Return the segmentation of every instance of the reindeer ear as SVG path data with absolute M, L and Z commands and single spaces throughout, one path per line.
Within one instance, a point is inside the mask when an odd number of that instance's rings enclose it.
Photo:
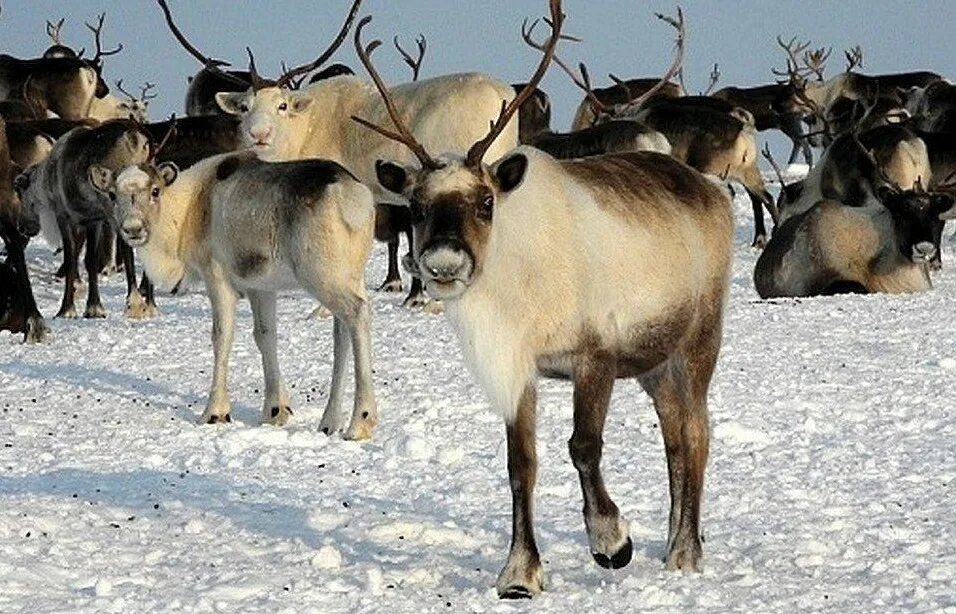
M 403 167 L 389 161 L 377 160 L 375 164 L 376 177 L 381 185 L 390 191 L 399 194 L 403 194 L 408 181 L 408 173 Z
M 178 166 L 172 162 L 162 162 L 157 168 L 157 171 L 165 186 L 169 186 L 177 179 L 179 172 Z
M 956 218 L 956 199 L 952 194 L 944 193 L 937 193 L 932 196 L 931 203 L 932 210 L 938 214 L 940 220 L 948 219 L 952 219 Z
M 111 189 L 114 181 L 113 172 L 107 168 L 97 164 L 93 164 L 88 169 L 88 178 L 93 187 L 98 191 L 106 193 Z
M 245 92 L 218 92 L 215 96 L 216 102 L 220 109 L 226 113 L 232 115 L 240 115 L 239 105 L 245 96 Z
M 499 188 L 503 192 L 507 193 L 513 190 L 519 186 L 525 176 L 528 164 L 528 159 L 523 153 L 517 153 L 496 164 L 493 173 Z
M 307 110 L 310 106 L 313 100 L 311 96 L 296 93 L 292 95 L 291 106 L 291 111 L 294 113 L 301 113 Z

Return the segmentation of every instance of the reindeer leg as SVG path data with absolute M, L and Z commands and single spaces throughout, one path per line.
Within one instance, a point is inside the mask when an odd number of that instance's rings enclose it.
M 29 343 L 38 343 L 44 340 L 49 330 L 37 306 L 33 292 L 25 259 L 26 242 L 21 240 L 14 240 L 8 247 L 9 258 L 16 272 L 18 280 L 17 286 L 22 298 L 21 308 L 25 318 L 24 342 Z
M 347 368 L 348 353 L 351 348 L 351 341 L 349 331 L 345 323 L 341 318 L 336 316 L 333 323 L 333 368 L 328 401 L 319 426 L 320 430 L 328 436 L 342 429 L 341 401 L 344 388 L 344 378 Z
M 650 375 L 641 378 L 641 384 L 653 400 L 658 414 L 665 446 L 669 476 L 671 501 L 666 566 L 670 570 L 699 571 L 702 554 L 702 541 L 700 535 L 700 515 L 705 469 L 709 451 L 709 429 L 706 399 L 707 390 L 719 348 L 720 322 L 712 330 L 701 333 L 699 343 L 695 345 L 692 356 L 686 357 L 676 355 Z
M 64 218 L 58 216 L 57 221 L 61 233 L 63 248 L 64 293 L 60 309 L 54 317 L 59 318 L 76 318 L 75 299 L 75 286 L 78 275 L 77 250 L 73 229 L 69 222 Z
M 132 319 L 141 319 L 149 317 L 147 310 L 147 306 L 143 296 L 136 284 L 136 275 L 133 249 L 124 241 L 118 238 L 118 242 L 117 247 L 122 260 L 122 265 L 127 286 L 127 291 L 125 313 L 126 317 Z
M 399 272 L 398 259 L 399 241 L 396 236 L 395 240 L 387 242 L 388 256 L 388 267 L 387 274 L 385 279 L 379 288 L 379 291 L 390 292 L 401 292 L 402 288 L 402 280 Z
M 748 195 L 751 200 L 754 219 L 754 237 L 752 247 L 759 249 L 763 249 L 766 245 L 768 239 L 763 212 L 763 204 L 759 197 L 747 188 Z
M 351 336 L 354 362 L 355 382 L 354 408 L 349 426 L 344 435 L 344 439 L 355 440 L 371 439 L 373 428 L 378 424 L 378 414 L 374 391 L 371 357 L 370 323 L 371 317 L 368 302 L 360 298 L 352 316 L 344 321 Z
M 212 335 L 214 359 L 213 379 L 206 408 L 200 419 L 201 424 L 212 424 L 231 421 L 229 395 L 227 386 L 228 374 L 228 363 L 234 335 L 235 311 L 238 294 L 217 265 L 213 264 L 213 270 L 207 273 L 206 280 L 207 292 L 213 307 L 213 318 Z
M 106 312 L 102 304 L 99 291 L 99 274 L 103 264 L 99 253 L 100 243 L 103 239 L 102 232 L 103 228 L 102 223 L 93 223 L 87 226 L 87 236 L 85 256 L 84 260 L 87 273 L 87 282 L 88 286 L 87 303 L 83 318 L 106 318 Z
M 536 390 L 533 383 L 529 383 L 522 394 L 513 424 L 506 424 L 508 452 L 508 471 L 512 494 L 512 539 L 508 559 L 497 580 L 497 592 L 500 598 L 530 598 L 543 590 L 543 572 L 534 536 L 533 521 L 533 494 L 536 478 L 537 465 L 535 433 L 536 407 Z
M 284 426 L 293 415 L 285 388 L 282 383 L 280 370 L 277 357 L 276 293 L 249 289 L 248 296 L 252 310 L 254 325 L 254 338 L 262 359 L 265 393 L 262 412 L 262 423 Z
M 606 568 L 617 569 L 625 566 L 630 562 L 632 554 L 632 543 L 628 531 L 628 523 L 620 517 L 618 508 L 607 493 L 600 467 L 603 443 L 602 437 L 608 408 L 614 383 L 616 367 L 612 361 L 584 358 L 574 368 L 574 430 L 569 442 L 570 455 L 579 475 L 584 501 L 584 517 L 592 555 L 599 565 Z
M 155 317 L 159 315 L 159 311 L 155 301 L 155 287 L 144 270 L 142 275 L 139 289 L 140 293 L 144 295 L 146 300 L 146 310 L 149 317 Z

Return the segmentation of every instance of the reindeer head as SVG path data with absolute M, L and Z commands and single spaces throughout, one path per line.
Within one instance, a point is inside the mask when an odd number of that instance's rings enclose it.
M 361 44 L 361 32 L 372 18 L 366 17 L 359 23 L 355 35 L 355 47 L 362 62 L 380 93 L 397 132 L 386 130 L 357 117 L 353 119 L 389 138 L 402 142 L 415 154 L 422 166 L 413 167 L 380 160 L 376 165 L 376 175 L 382 186 L 391 191 L 403 195 L 410 207 L 415 239 L 412 259 L 405 264 L 420 275 L 431 295 L 439 299 L 451 300 L 460 297 L 481 273 L 497 209 L 506 205 L 507 196 L 522 184 L 529 160 L 520 148 L 493 165 L 483 163 L 484 155 L 520 107 L 532 94 L 546 72 L 559 39 L 564 17 L 558 0 L 550 0 L 552 35 L 543 47 L 543 56 L 532 78 L 510 102 L 503 101 L 498 117 L 485 137 L 472 145 L 466 155 L 447 154 L 433 158 L 408 130 L 389 95 L 388 90 L 371 63 L 370 54 L 381 42 L 373 41 L 366 46 Z
M 252 51 L 248 49 L 251 86 L 244 92 L 221 92 L 216 95 L 216 102 L 224 112 L 241 117 L 240 138 L 242 146 L 253 148 L 261 158 L 274 160 L 287 159 L 294 154 L 294 145 L 298 143 L 307 129 L 301 121 L 295 121 L 309 111 L 312 100 L 310 96 L 296 90 L 306 75 L 323 65 L 343 43 L 361 4 L 361 0 L 354 0 L 343 25 L 334 41 L 315 61 L 287 70 L 276 81 L 259 76 Z M 250 84 L 221 71 L 219 67 L 228 64 L 205 56 L 192 46 L 175 25 L 165 0 L 157 0 L 164 13 L 168 26 L 181 45 L 209 69 L 247 86 Z
M 91 181 L 98 189 L 106 194 L 115 205 L 113 216 L 122 238 L 132 247 L 140 247 L 148 243 L 150 236 L 150 227 L 160 206 L 163 193 L 178 177 L 178 168 L 172 162 L 165 162 L 158 165 L 152 162 L 127 166 L 116 175 L 104 167 L 91 167 Z
M 927 264 L 936 257 L 935 235 L 941 230 L 943 223 L 942 217 L 956 217 L 953 194 L 925 191 L 919 179 L 911 190 L 902 190 L 896 185 L 884 185 L 877 189 L 877 198 L 889 212 L 894 223 L 897 248 L 903 256 L 917 264 Z

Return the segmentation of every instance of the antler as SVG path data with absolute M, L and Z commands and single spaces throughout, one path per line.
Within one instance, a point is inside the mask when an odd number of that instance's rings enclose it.
M 248 87 L 249 83 L 245 80 L 238 77 L 228 72 L 223 71 L 220 67 L 229 65 L 231 63 L 205 56 L 195 47 L 190 43 L 176 25 L 173 20 L 171 12 L 165 0 L 156 0 L 164 14 L 167 25 L 176 39 L 185 50 L 196 59 L 208 70 L 215 72 L 220 76 L 238 85 Z
M 847 73 L 858 67 L 863 67 L 863 53 L 860 45 L 856 45 L 856 46 L 844 52 L 847 60 L 847 66 L 845 70 Z
M 783 41 L 782 36 L 778 35 L 777 40 L 778 45 L 788 54 L 787 65 L 787 72 L 780 72 L 775 69 L 771 69 L 773 73 L 779 76 L 787 76 L 794 72 L 801 72 L 800 67 L 800 62 L 798 55 L 809 47 L 811 40 L 801 45 L 797 41 L 797 37 L 793 37 L 787 44 Z
M 502 101 L 501 110 L 497 119 L 492 124 L 488 134 L 482 139 L 472 145 L 465 158 L 466 165 L 473 167 L 479 167 L 485 153 L 526 99 L 530 97 L 543 78 L 549 66 L 558 43 L 561 39 L 561 29 L 565 16 L 562 11 L 560 0 L 550 0 L 549 4 L 550 12 L 550 21 L 546 20 L 552 30 L 540 62 L 530 81 L 524 87 L 507 105 Z
M 659 13 L 655 13 L 656 17 L 674 27 L 678 31 L 675 43 L 675 56 L 671 66 L 658 82 L 640 96 L 617 110 L 617 115 L 629 108 L 638 107 L 651 98 L 666 85 L 681 71 L 684 57 L 686 32 L 682 10 L 678 5 L 676 19 Z
M 443 166 L 429 155 L 423 146 L 418 142 L 405 125 L 383 81 L 371 62 L 370 55 L 381 44 L 381 40 L 374 40 L 363 47 L 361 40 L 362 29 L 372 20 L 372 16 L 366 16 L 358 23 L 354 36 L 354 43 L 357 54 L 361 62 L 372 79 L 382 98 L 397 133 L 380 127 L 362 118 L 352 115 L 353 120 L 389 139 L 405 144 L 419 160 L 424 168 L 436 170 Z
M 65 20 L 65 18 L 61 18 L 55 24 L 47 19 L 46 24 L 46 33 L 51 39 L 54 45 L 62 45 L 61 34 L 61 30 Z
M 765 142 L 764 148 L 761 152 L 762 156 L 769 162 L 777 177 L 781 188 L 782 188 L 786 185 L 783 176 L 781 169 L 773 157 L 770 149 L 769 142 Z
M 302 84 L 308 76 L 306 73 L 302 75 L 297 77 L 290 80 L 289 85 L 290 89 L 296 90 L 300 89 Z M 288 72 L 288 68 L 284 60 L 281 64 L 281 69 L 283 73 Z
M 253 91 L 257 91 L 266 87 L 276 85 L 276 83 L 268 79 L 261 77 L 258 72 L 255 64 L 253 52 L 247 45 L 246 49 L 249 59 L 249 69 L 251 84 Z
M 175 113 L 170 116 L 170 126 L 161 141 L 155 147 L 151 147 L 151 150 L 149 158 L 150 163 L 154 162 L 160 152 L 175 133 L 176 133 L 177 121 Z
M 286 72 L 277 79 L 275 85 L 280 88 L 289 84 L 293 78 L 313 71 L 327 61 L 337 50 L 345 40 L 359 9 L 362 0 L 354 0 L 350 10 L 342 27 L 337 36 L 330 45 L 315 61 L 292 69 Z
M 122 85 L 123 79 L 118 79 L 115 84 L 118 91 L 125 95 L 129 98 L 131 102 L 134 102 L 138 99 L 134 95 L 124 89 Z
M 813 51 L 805 51 L 803 55 L 803 62 L 806 69 L 815 74 L 818 80 L 824 81 L 824 71 L 826 66 L 826 62 L 832 53 L 832 48 L 826 48 L 822 47 Z
M 886 174 L 882 165 L 878 162 L 873 153 L 873 152 L 866 148 L 860 140 L 855 132 L 852 133 L 852 139 L 872 164 L 876 173 L 880 179 L 888 185 L 892 189 L 897 192 L 903 192 L 904 190 L 892 179 Z
M 580 78 L 561 58 L 554 54 L 551 60 L 556 64 L 567 74 L 574 84 L 584 91 L 592 106 L 592 110 L 596 113 L 600 113 L 605 109 L 605 105 L 598 99 L 592 90 L 589 77 L 586 66 L 582 62 L 579 65 L 581 76 Z M 545 45 L 534 41 L 531 37 L 533 31 L 539 22 L 539 20 L 535 20 L 528 28 L 528 20 L 524 19 L 522 26 L 522 36 L 527 45 L 544 53 L 545 49 Z M 568 35 L 561 35 L 561 40 L 565 40 L 579 43 L 581 39 Z
M 104 51 L 101 44 L 101 34 L 104 24 L 106 13 L 104 12 L 98 16 L 98 22 L 95 27 L 86 21 L 85 26 L 93 33 L 95 46 L 95 56 L 89 61 L 95 65 L 99 64 L 103 57 L 114 55 L 122 51 L 123 45 L 119 43 L 115 49 Z
M 148 92 L 155 89 L 156 85 L 147 81 L 146 81 L 141 88 L 140 101 L 144 103 L 144 104 L 153 99 L 157 98 L 159 94 L 148 95 Z
M 719 68 L 719 64 L 715 62 L 713 69 L 710 74 L 710 80 L 708 86 L 703 95 L 709 95 L 717 84 L 721 75 Z
M 423 34 L 419 34 L 416 39 L 416 43 L 418 51 L 418 55 L 417 59 L 413 59 L 410 54 L 401 47 L 398 40 L 397 34 L 393 40 L 394 45 L 403 58 L 404 62 L 411 68 L 413 74 L 412 81 L 417 81 L 419 75 L 420 69 L 427 46 L 427 40 Z

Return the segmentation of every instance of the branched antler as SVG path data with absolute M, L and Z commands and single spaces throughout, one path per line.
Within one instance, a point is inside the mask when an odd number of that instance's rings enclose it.
M 157 0 L 157 2 L 163 12 L 168 27 L 176 39 L 185 50 L 202 64 L 206 70 L 211 71 L 235 84 L 245 87 L 249 86 L 249 82 L 228 72 L 221 70 L 221 67 L 230 65 L 230 63 L 203 55 L 196 47 L 192 45 L 176 25 L 173 20 L 171 12 L 165 0 Z
M 567 74 L 574 84 L 583 91 L 588 99 L 595 114 L 604 111 L 605 105 L 597 98 L 592 89 L 586 67 L 583 62 L 579 64 L 580 78 L 560 57 L 555 54 L 551 60 Z M 536 42 L 532 37 L 533 32 L 540 20 L 536 20 L 529 26 L 526 18 L 522 25 L 522 39 L 531 47 L 541 52 L 545 52 L 545 44 Z M 570 35 L 562 34 L 561 40 L 573 42 L 581 42 L 581 39 Z
M 397 34 L 393 40 L 394 45 L 402 57 L 405 63 L 411 68 L 413 76 L 411 80 L 417 82 L 422 62 L 427 48 L 427 40 L 423 34 L 419 34 L 416 40 L 418 54 L 417 58 L 413 58 L 406 50 L 402 48 L 399 42 Z
M 304 75 L 315 70 L 327 61 L 338 49 L 345 40 L 360 7 L 362 0 L 354 0 L 343 25 L 336 37 L 329 46 L 317 59 L 310 63 L 299 66 L 287 71 L 276 80 L 275 85 L 280 88 L 290 85 L 293 79 L 301 75 Z
M 856 46 L 844 52 L 847 60 L 847 65 L 845 71 L 849 72 L 858 67 L 863 68 L 863 52 L 860 45 L 856 45 Z
M 61 32 L 65 19 L 66 18 L 60 18 L 55 24 L 47 19 L 46 24 L 46 32 L 54 45 L 62 45 Z
M 640 96 L 617 109 L 616 114 L 620 115 L 630 108 L 638 108 L 655 95 L 673 79 L 682 70 L 685 47 L 686 33 L 682 9 L 678 5 L 676 18 L 657 13 L 654 15 L 659 19 L 669 24 L 677 30 L 675 45 L 675 56 L 671 65 L 659 81 Z
M 800 63 L 799 54 L 807 50 L 811 43 L 810 40 L 802 44 L 799 43 L 797 37 L 793 37 L 790 41 L 785 43 L 779 34 L 776 40 L 778 44 L 788 55 L 787 64 L 787 69 L 783 72 L 772 69 L 773 73 L 779 76 L 788 76 L 794 72 L 802 72 L 807 69 L 800 69 Z
M 165 135 L 157 145 L 151 147 L 149 162 L 151 163 L 155 161 L 161 151 L 172 137 L 177 131 L 177 119 L 175 113 L 170 116 L 170 125 Z
M 372 20 L 372 16 L 366 16 L 360 20 L 356 28 L 354 39 L 355 49 L 360 60 L 372 79 L 382 98 L 388 113 L 397 132 L 380 127 L 362 118 L 352 115 L 353 120 L 389 139 L 405 144 L 419 160 L 424 168 L 436 170 L 442 167 L 440 163 L 430 156 L 423 146 L 418 142 L 405 125 L 383 81 L 371 62 L 370 55 L 375 49 L 381 45 L 381 41 L 376 39 L 363 46 L 361 40 L 362 29 Z
M 115 49 L 103 51 L 101 37 L 105 19 L 107 13 L 103 12 L 98 17 L 98 21 L 96 27 L 89 23 L 85 22 L 86 27 L 93 33 L 94 37 L 95 51 L 95 56 L 89 61 L 94 65 L 99 65 L 103 57 L 114 55 L 122 51 L 123 45 L 119 43 Z
M 803 63 L 806 69 L 816 75 L 817 79 L 821 81 L 825 80 L 824 73 L 826 63 L 832 52 L 832 48 L 826 48 L 822 47 L 812 51 L 804 51 L 803 58 Z

